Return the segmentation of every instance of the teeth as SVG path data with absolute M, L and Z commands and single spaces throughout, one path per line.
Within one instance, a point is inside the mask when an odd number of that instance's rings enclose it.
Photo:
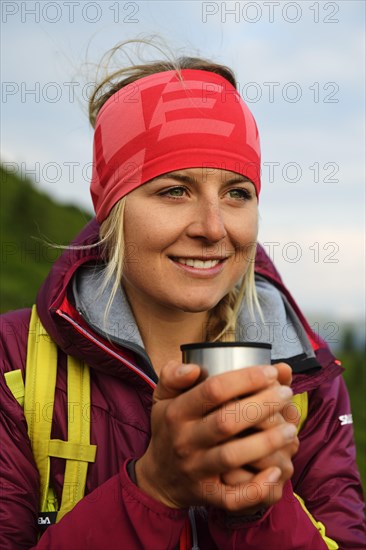
M 204 261 L 196 259 L 191 259 L 177 258 L 176 261 L 181 264 L 196 268 L 204 269 L 208 269 L 213 267 L 220 263 L 220 260 L 210 260 Z

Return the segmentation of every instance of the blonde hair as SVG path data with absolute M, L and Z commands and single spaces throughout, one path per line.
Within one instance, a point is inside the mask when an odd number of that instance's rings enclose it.
M 138 47 L 146 45 L 154 48 L 167 57 L 167 60 L 153 61 L 130 65 L 105 74 L 99 81 L 89 101 L 89 116 L 90 124 L 94 127 L 99 110 L 112 95 L 122 88 L 141 78 L 165 71 L 176 70 L 179 75 L 182 69 L 195 69 L 213 72 L 220 75 L 237 88 L 236 78 L 232 70 L 226 66 L 198 57 L 168 57 L 166 52 L 171 53 L 168 48 L 159 46 L 155 39 L 143 40 L 131 40 L 120 43 L 105 54 L 98 68 L 103 68 L 106 60 L 108 66 L 117 54 L 122 53 L 131 61 L 130 57 L 125 48 L 132 44 Z M 253 243 L 248 257 L 249 265 L 238 287 L 234 288 L 210 311 L 206 334 L 206 338 L 210 341 L 234 341 L 236 337 L 236 324 L 240 307 L 244 299 L 249 311 L 254 319 L 254 309 L 260 310 L 255 284 L 254 263 L 257 243 Z M 111 282 L 112 288 L 104 314 L 104 324 L 106 325 L 111 306 L 122 281 L 124 264 L 126 260 L 124 236 L 124 212 L 127 198 L 123 197 L 113 207 L 106 220 L 102 222 L 100 229 L 100 240 L 97 244 L 101 244 L 106 264 L 105 276 L 100 289 L 101 294 Z

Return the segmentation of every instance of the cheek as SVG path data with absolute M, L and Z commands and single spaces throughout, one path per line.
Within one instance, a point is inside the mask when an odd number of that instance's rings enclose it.
M 134 249 L 135 253 L 141 257 L 162 252 L 176 240 L 179 238 L 181 230 L 178 226 L 176 217 L 162 215 L 161 210 L 152 210 L 147 208 L 143 210 L 131 208 L 125 215 L 124 229 L 125 245 Z
M 127 204 L 125 212 L 124 225 L 124 240 L 126 246 L 131 246 L 133 245 L 136 250 L 142 250 L 145 245 L 154 240 L 154 234 L 157 228 L 152 217 L 147 209 L 135 208 L 131 205 Z
M 258 213 L 257 208 L 248 211 L 243 214 L 243 218 L 237 221 L 233 229 L 232 235 L 238 247 L 249 245 L 256 242 L 258 233 Z
M 255 254 L 258 232 L 258 220 L 257 209 L 253 209 L 253 211 L 245 212 L 245 222 L 241 221 L 237 223 L 231 235 L 233 244 L 236 250 L 235 255 L 235 262 L 238 269 L 246 269 L 249 263 L 252 261 Z

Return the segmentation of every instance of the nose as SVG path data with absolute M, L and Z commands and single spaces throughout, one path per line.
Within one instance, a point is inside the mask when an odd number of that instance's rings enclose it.
M 202 238 L 209 242 L 216 243 L 223 239 L 227 234 L 227 233 L 223 218 L 223 214 L 218 201 L 213 200 L 201 199 L 192 213 L 192 220 L 188 227 L 187 232 L 188 235 L 193 238 Z

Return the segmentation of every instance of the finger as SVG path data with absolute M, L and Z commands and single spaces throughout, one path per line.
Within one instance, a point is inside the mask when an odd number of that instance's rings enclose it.
M 243 399 L 225 403 L 218 409 L 206 415 L 198 422 L 192 423 L 191 432 L 191 441 L 194 445 L 204 447 L 209 447 L 225 441 L 244 432 L 245 437 L 245 431 L 267 421 L 267 425 L 265 429 L 273 428 L 280 424 L 285 423 L 276 414 L 288 402 L 292 395 L 291 389 L 286 386 L 275 385 L 257 393 L 253 396 Z M 276 422 L 272 421 L 277 418 Z
M 222 508 L 229 512 L 234 513 L 240 511 L 245 514 L 246 510 L 251 510 L 259 505 L 264 506 L 269 506 L 279 499 L 282 493 L 282 489 L 283 485 L 280 481 L 281 473 L 278 468 L 269 468 L 269 469 L 259 473 L 248 482 L 238 483 L 234 485 L 227 485 L 220 483 L 209 482 L 203 495 L 205 502 L 219 508 Z
M 271 429 L 241 438 L 236 438 L 220 445 L 215 446 L 202 455 L 200 467 L 204 473 L 209 474 L 225 473 L 233 469 L 236 469 L 247 464 L 251 464 L 272 454 L 295 440 L 296 436 L 296 427 L 290 424 L 286 423 Z
M 162 369 L 160 373 L 160 379 L 154 392 L 153 401 L 155 402 L 167 399 L 172 399 L 188 389 L 197 382 L 201 374 L 201 370 L 199 366 L 194 364 L 183 364 L 177 361 L 169 361 Z
M 275 411 L 271 411 L 269 417 L 259 424 L 257 426 L 258 429 L 267 429 L 281 423 L 287 422 L 292 424 L 298 427 L 301 416 L 298 406 L 291 401 L 285 403 L 283 407 L 279 412 Z
M 301 409 L 300 405 L 296 404 L 297 403 L 291 401 L 291 402 L 284 406 L 283 411 L 282 409 L 281 413 L 285 421 L 294 424 L 298 428 L 299 424 L 301 417 Z
M 281 412 L 273 410 L 271 410 L 271 411 L 267 418 L 266 418 L 261 422 L 257 425 L 257 429 L 264 430 L 277 426 L 284 423 L 286 421 L 285 420 Z
M 254 479 L 255 475 L 253 472 L 249 471 L 244 468 L 238 468 L 225 473 L 221 475 L 221 479 L 224 484 L 234 486 L 238 484 L 248 483 Z
M 252 394 L 266 388 L 276 380 L 278 373 L 277 369 L 269 365 L 264 365 L 241 369 L 210 377 L 179 397 L 179 404 L 181 415 L 188 418 L 195 418 L 203 416 L 212 410 L 231 400 L 236 399 L 240 396 Z
M 268 456 L 260 460 L 250 464 L 250 465 L 256 472 L 263 471 L 271 467 L 278 467 L 281 471 L 281 479 L 286 480 L 292 477 L 294 469 L 291 458 L 298 448 L 298 443 L 297 439 L 292 443 L 280 450 L 275 452 Z
M 281 363 L 277 363 L 274 365 L 277 369 L 278 371 L 278 379 L 280 383 L 281 384 L 290 386 L 292 381 L 292 370 L 290 366 L 287 364 L 282 362 Z

